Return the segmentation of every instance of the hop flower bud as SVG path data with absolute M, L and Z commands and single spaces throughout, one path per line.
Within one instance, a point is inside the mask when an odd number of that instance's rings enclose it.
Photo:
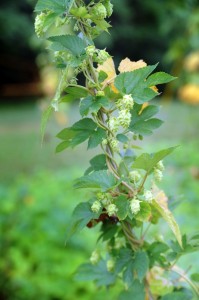
M 93 56 L 96 50 L 96 49 L 94 45 L 91 45 L 86 48 L 86 52 L 89 56 Z
M 146 190 L 144 194 L 144 197 L 147 202 L 151 203 L 154 198 L 152 192 L 150 190 Z
M 98 213 L 100 211 L 101 207 L 101 203 L 98 201 L 96 201 L 92 204 L 91 209 L 92 211 L 96 213 Z
M 117 140 L 113 138 L 114 139 L 110 139 L 110 145 L 114 152 L 119 152 L 119 144 L 118 140 Z
M 104 50 L 99 50 L 98 53 L 96 60 L 99 64 L 103 64 L 110 56 L 108 52 Z
M 117 213 L 118 210 L 115 204 L 109 204 L 107 208 L 107 212 L 109 216 L 111 216 Z
M 37 35 L 39 38 L 42 37 L 45 31 L 44 27 L 44 23 L 47 16 L 47 14 L 42 12 L 41 14 L 40 12 L 40 14 L 36 16 L 35 21 L 35 31 Z
M 115 265 L 115 261 L 113 259 L 109 259 L 107 262 L 107 268 L 108 272 L 112 272 L 114 269 Z
M 164 165 L 162 160 L 158 162 L 156 166 L 157 169 L 161 171 L 164 171 L 165 169 Z
M 91 12 L 92 18 L 93 18 L 97 20 L 102 20 L 107 17 L 107 11 L 105 7 L 102 3 L 100 3 L 96 4 L 91 10 Z
M 102 145 L 105 146 L 108 144 L 108 140 L 107 139 L 103 139 L 102 141 Z
M 130 209 L 133 214 L 137 214 L 140 210 L 140 201 L 136 199 L 132 199 L 130 203 Z
M 105 96 L 105 95 L 104 91 L 97 91 L 96 95 L 97 97 L 101 97 Z
M 96 250 L 92 252 L 90 259 L 91 264 L 95 265 L 96 264 L 98 263 L 100 259 L 100 255 L 98 251 Z
M 154 173 L 154 177 L 157 182 L 160 182 L 162 180 L 163 176 L 162 170 L 161 172 L 159 169 L 155 168 Z
M 113 11 L 113 4 L 109 1 L 111 0 L 105 0 L 103 4 L 104 4 L 105 7 L 107 12 L 107 16 L 110 17 L 112 15 Z
M 121 110 L 119 113 L 118 120 L 120 125 L 124 128 L 128 128 L 130 124 L 131 120 L 131 113 L 129 111 L 125 110 Z
M 108 122 L 109 127 L 111 131 L 116 132 L 117 132 L 117 131 L 119 128 L 119 123 L 117 118 L 115 117 L 111 117 Z
M 135 183 L 140 181 L 141 177 L 141 176 L 138 171 L 132 171 L 129 173 L 129 177 L 132 182 L 136 182 Z

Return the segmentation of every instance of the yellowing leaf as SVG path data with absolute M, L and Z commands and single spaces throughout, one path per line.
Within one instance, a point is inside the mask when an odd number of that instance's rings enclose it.
M 106 73 L 107 74 L 107 78 L 103 81 L 103 86 L 107 86 L 107 85 L 112 83 L 114 80 L 117 74 L 116 73 L 114 62 L 112 58 L 108 58 L 102 65 L 98 65 L 97 71 L 99 72 L 102 71 Z
M 164 192 L 164 191 L 159 189 L 155 184 L 153 184 L 152 191 L 153 194 L 156 201 L 163 207 L 167 209 L 168 209 L 168 198 Z
M 178 225 L 173 215 L 169 209 L 165 207 L 166 206 L 162 204 L 156 199 L 154 199 L 152 204 L 155 209 L 160 213 L 163 218 L 168 224 L 170 228 L 174 234 L 180 246 L 182 247 L 182 239 L 180 230 Z
M 128 58 L 124 58 L 126 59 L 122 60 L 120 64 L 118 69 L 120 73 L 128 72 L 133 71 L 137 69 L 142 68 L 148 65 L 142 60 L 136 61 L 138 62 L 132 61 Z

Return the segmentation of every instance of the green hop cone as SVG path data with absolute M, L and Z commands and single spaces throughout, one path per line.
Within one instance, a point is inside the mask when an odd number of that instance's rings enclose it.
M 99 3 L 97 4 L 92 8 L 90 13 L 91 13 L 93 19 L 100 20 L 102 20 L 106 18 L 107 16 L 107 11 L 105 7 L 102 3 Z
M 105 0 L 103 3 L 104 7 L 105 6 L 107 13 L 107 17 L 110 17 L 112 15 L 113 11 L 113 4 L 109 1 L 111 0 Z

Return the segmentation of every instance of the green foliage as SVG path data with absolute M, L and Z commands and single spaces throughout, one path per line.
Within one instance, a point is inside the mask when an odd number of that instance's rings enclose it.
M 75 188 L 79 189 L 80 188 L 89 188 L 100 189 L 104 192 L 109 190 L 112 188 L 117 186 L 118 184 L 118 183 L 113 175 L 109 172 L 105 170 L 100 170 L 102 171 L 96 171 L 91 173 L 91 174 L 81 177 L 80 178 L 76 180 L 75 187 Z
M 78 280 L 94 280 L 98 286 L 109 286 L 115 284 L 116 279 L 126 285 L 127 290 L 120 295 L 119 299 L 129 297 L 140 300 L 153 297 L 171 297 L 167 293 L 173 291 L 173 294 L 184 291 L 178 282 L 173 281 L 170 289 L 164 289 L 163 284 L 168 272 L 175 272 L 184 278 L 175 265 L 178 258 L 184 253 L 194 250 L 194 245 L 188 245 L 186 235 L 182 238 L 180 230 L 174 216 L 168 208 L 167 197 L 155 184 L 148 181 L 148 176 L 152 174 L 157 184 L 163 179 L 164 164 L 162 160 L 174 151 L 177 147 L 168 148 L 152 154 L 146 153 L 139 155 L 132 153 L 131 148 L 141 149 L 134 143 L 138 136 L 141 141 L 144 135 L 150 134 L 161 125 L 162 121 L 156 118 L 152 118 L 159 110 L 153 105 L 146 107 L 142 105 L 158 95 L 156 85 L 169 82 L 176 78 L 161 72 L 150 75 L 158 65 L 147 65 L 141 61 L 133 62 L 127 59 L 122 61 L 119 68 L 120 74 L 116 75 L 112 59 L 106 50 L 97 49 L 92 40 L 103 31 L 107 31 L 109 25 L 105 19 L 112 14 L 112 5 L 109 0 L 89 3 L 76 0 L 70 7 L 67 13 L 65 21 L 74 27 L 74 35 L 51 36 L 48 40 L 52 42 L 50 49 L 55 52 L 57 66 L 61 69 L 62 75 L 54 101 L 51 105 L 57 109 L 60 102 L 80 99 L 80 120 L 68 128 L 64 129 L 56 136 L 63 141 L 57 147 L 57 153 L 69 147 L 74 147 L 88 140 L 88 149 L 94 148 L 100 145 L 102 152 L 89 161 L 91 165 L 84 175 L 76 180 L 74 187 L 78 189 L 91 189 L 92 195 L 91 200 L 78 204 L 74 211 L 68 233 L 69 237 L 86 227 L 93 228 L 100 222 L 101 228 L 101 234 L 98 240 L 106 243 L 106 251 L 95 249 L 90 258 L 90 264 L 83 264 L 78 270 L 76 276 Z M 143 231 L 146 222 L 156 224 L 161 217 L 168 223 L 177 241 L 171 241 L 169 246 L 159 243 L 155 237 L 147 238 L 148 227 Z M 42 35 L 46 30 L 43 25 L 46 15 L 42 13 L 36 19 L 35 28 L 38 36 Z M 85 86 L 76 85 L 81 72 L 85 79 Z M 197 295 L 197 286 L 191 281 L 186 279 Z M 66 81 L 72 68 L 75 77 Z M 160 278 L 156 278 L 154 272 L 159 272 Z M 61 95 L 65 90 L 66 94 L 64 100 Z M 157 280 L 160 284 L 160 288 L 156 288 Z
M 68 50 L 75 56 L 79 56 L 85 52 L 85 44 L 82 39 L 76 36 L 70 35 L 64 35 L 60 36 L 53 36 L 48 39 L 53 42 L 52 47 L 54 51 L 57 51 Z
M 162 124 L 164 122 L 156 118 L 150 118 L 153 116 L 158 113 L 159 110 L 157 106 L 152 105 L 148 106 L 142 110 L 141 111 L 142 106 L 137 104 L 134 108 L 131 113 L 132 115 L 132 119 L 129 128 L 129 130 L 138 134 L 145 135 L 149 135 L 153 133 L 153 130 L 159 128 Z
M 88 149 L 96 147 L 96 146 L 102 142 L 103 138 L 105 138 L 105 131 L 101 128 L 97 127 L 97 125 L 92 119 L 88 118 L 85 118 L 75 123 L 72 127 L 64 129 L 56 136 L 60 139 L 65 141 L 63 142 L 57 146 L 56 151 L 57 152 L 63 151 L 65 149 L 69 147 L 74 147 L 80 144 L 88 139 Z
M 137 157 L 134 163 L 133 162 L 133 167 L 137 169 L 141 169 L 146 171 L 149 174 L 157 164 L 160 161 L 165 157 L 174 151 L 177 147 L 170 147 L 172 148 L 165 149 L 153 154 L 144 153 Z

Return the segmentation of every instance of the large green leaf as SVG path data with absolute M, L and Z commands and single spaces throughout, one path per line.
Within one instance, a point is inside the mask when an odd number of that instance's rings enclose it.
M 88 139 L 88 149 L 93 148 L 95 147 L 102 142 L 102 140 L 106 137 L 106 133 L 103 129 L 98 127 L 97 125 L 92 119 L 88 118 L 84 118 L 74 124 L 72 127 L 63 129 L 57 136 L 60 139 L 65 141 L 65 143 L 62 142 L 62 143 L 57 146 L 56 151 L 59 152 L 69 147 L 74 147 Z
M 100 189 L 104 192 L 112 188 L 117 186 L 119 184 L 113 175 L 113 174 L 105 170 L 99 170 L 101 171 L 96 171 L 88 175 L 78 178 L 75 183 L 75 188 L 91 188 Z
M 146 83 L 148 87 L 155 86 L 155 85 L 167 83 L 176 79 L 176 77 L 174 77 L 164 72 L 158 72 L 154 74 L 153 74 L 150 76 L 148 78 L 146 82 Z
M 150 88 L 143 88 L 143 86 L 138 86 L 137 89 L 133 90 L 131 93 L 133 98 L 136 103 L 141 104 L 145 103 L 151 100 L 157 96 L 158 94 L 157 92 Z
M 91 210 L 91 206 L 89 202 L 82 202 L 84 203 L 79 203 L 74 210 L 71 220 L 69 228 L 67 230 L 67 239 L 71 237 L 74 234 L 80 231 L 93 219 L 97 219 L 101 213 L 101 211 L 98 213 L 96 213 Z
M 182 247 L 182 238 L 180 230 L 178 225 L 172 213 L 171 213 L 169 209 L 168 209 L 160 203 L 157 201 L 155 200 L 154 199 L 152 204 L 155 209 L 160 213 L 163 218 L 168 224 L 175 236 L 180 246 Z
M 80 266 L 76 272 L 76 280 L 83 281 L 95 281 L 98 287 L 99 286 L 108 286 L 114 283 L 116 279 L 116 274 L 112 272 L 108 272 L 106 262 L 105 260 L 101 260 L 97 265 L 88 264 L 84 264 Z
M 125 72 L 118 75 L 115 80 L 114 84 L 117 89 L 122 93 L 129 94 L 133 92 L 137 87 L 138 90 L 138 86 L 142 85 L 149 74 L 155 69 L 157 65 L 152 65 L 154 66 L 149 66 L 138 69 L 131 72 Z
M 129 299 L 136 300 L 144 300 L 145 298 L 145 291 L 144 284 L 142 283 L 140 283 L 140 281 L 136 279 L 137 280 L 134 280 L 132 285 L 130 289 L 121 293 L 118 299 L 119 300 L 131 300 Z
M 80 105 L 80 114 L 83 116 L 88 115 L 89 111 L 91 113 L 97 113 L 101 107 L 107 107 L 109 106 L 109 102 L 107 98 L 103 97 L 95 97 L 89 96 L 81 100 Z
M 174 147 L 171 147 L 160 151 L 156 153 L 151 154 L 145 153 L 142 154 L 138 157 L 136 159 L 132 166 L 133 168 L 138 169 L 142 169 L 146 171 L 148 173 L 150 173 L 157 164 L 158 162 L 171 153 L 175 150 L 178 146 Z
M 63 48 L 68 50 L 75 56 L 79 56 L 85 52 L 85 48 L 86 46 L 83 40 L 77 36 L 73 35 L 62 35 L 58 36 L 53 36 L 49 38 L 50 41 L 55 42 L 57 46 L 60 45 L 61 47 L 62 50 Z
M 86 170 L 85 175 L 87 175 L 93 171 L 106 170 L 107 168 L 106 160 L 106 156 L 103 154 L 101 154 L 96 156 L 90 160 L 90 167 Z
M 127 216 L 128 208 L 129 204 L 129 200 L 124 196 L 119 196 L 118 198 L 114 200 L 114 204 L 116 205 L 118 210 L 117 215 L 119 219 L 120 220 L 124 220 Z
M 74 1 L 75 0 L 39 0 L 36 5 L 35 10 L 36 12 L 47 11 L 51 11 L 57 14 L 63 14 L 64 12 L 68 12 L 68 11 L 72 5 Z
M 142 281 L 146 274 L 148 270 L 149 266 L 149 259 L 146 252 L 142 251 L 138 251 L 140 252 L 136 252 L 135 256 L 134 261 L 133 267 L 136 272 L 138 279 Z
M 153 130 L 159 127 L 160 127 L 163 122 L 161 120 L 154 118 L 151 119 L 154 115 L 158 113 L 159 109 L 157 106 L 153 105 L 148 106 L 142 110 L 142 106 L 137 104 L 135 104 L 134 107 L 131 112 L 132 118 L 131 117 L 131 122 L 129 128 L 129 130 L 135 133 L 143 135 L 149 135 L 153 133 Z

